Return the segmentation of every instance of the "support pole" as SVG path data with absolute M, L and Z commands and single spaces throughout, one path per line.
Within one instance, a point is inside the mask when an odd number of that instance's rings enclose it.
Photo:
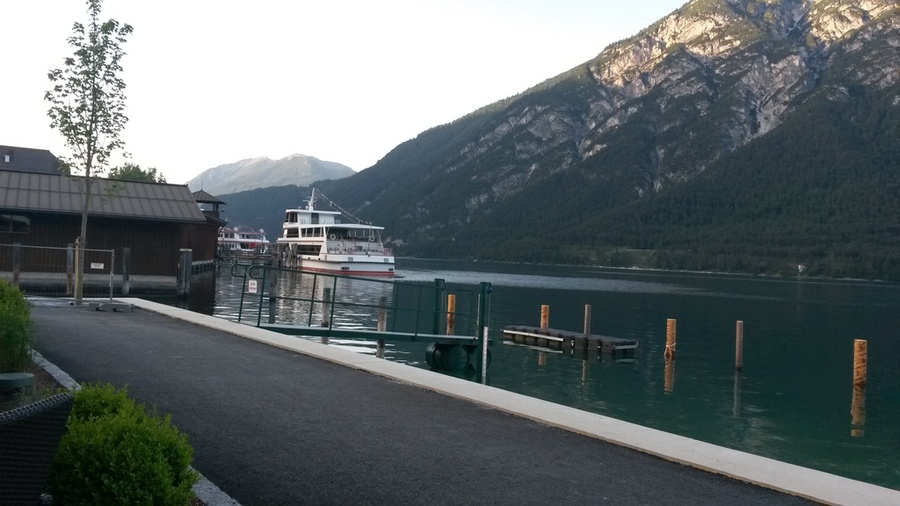
M 478 298 L 478 312 L 476 318 L 476 330 L 480 355 L 476 355 L 477 360 L 476 365 L 476 372 L 481 383 L 486 385 L 486 378 L 489 352 L 488 348 L 489 326 L 488 312 L 490 307 L 490 294 L 492 290 L 491 284 L 483 281 L 480 285 L 480 292 Z
M 130 267 L 131 247 L 123 247 L 122 270 L 122 295 L 125 296 L 129 295 L 130 289 Z
M 742 371 L 743 367 L 743 321 L 739 320 L 736 323 L 736 330 L 735 357 L 735 367 L 736 371 Z
M 330 326 L 331 290 L 330 286 L 323 289 L 323 294 L 322 317 L 321 326 L 326 328 Z
M 379 301 L 377 328 L 377 332 L 385 332 L 386 328 L 387 310 L 386 312 L 387 300 L 386 296 L 382 296 Z M 385 343 L 384 339 L 377 339 L 376 358 L 384 358 L 385 347 Z
M 675 355 L 676 341 L 676 319 L 667 319 L 666 343 L 664 355 L 667 362 L 673 360 Z
M 448 294 L 447 299 L 446 333 L 446 335 L 454 335 L 455 325 L 456 299 L 456 294 Z
M 66 283 L 66 295 L 71 296 L 74 291 L 74 247 L 72 243 L 67 243 L 67 260 Z
M 440 329 L 441 315 L 443 312 L 443 292 L 445 291 L 446 285 L 445 280 L 440 278 L 434 278 L 435 297 L 432 334 L 440 334 Z
M 540 326 L 541 330 L 545 330 L 549 328 L 549 321 L 550 309 L 549 305 L 541 305 Z
M 13 270 L 12 274 L 13 278 L 13 286 L 19 289 L 20 283 L 20 276 L 22 260 L 22 250 L 21 243 L 14 243 L 12 248 L 13 266 Z

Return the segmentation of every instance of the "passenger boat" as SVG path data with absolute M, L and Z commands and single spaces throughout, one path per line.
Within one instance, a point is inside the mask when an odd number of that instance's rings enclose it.
M 217 248 L 220 256 L 240 254 L 258 254 L 267 253 L 270 247 L 270 243 L 266 238 L 264 229 L 255 230 L 248 227 L 237 225 L 239 226 L 231 227 L 224 226 L 220 228 L 218 236 Z
M 342 223 L 342 212 L 315 209 L 317 195 L 314 188 L 305 208 L 286 209 L 282 232 L 277 240 L 284 267 L 298 268 L 303 271 L 362 276 L 394 276 L 394 257 L 391 249 L 385 248 L 382 239 L 383 227 L 361 222 Z M 341 208 L 328 201 L 336 208 Z

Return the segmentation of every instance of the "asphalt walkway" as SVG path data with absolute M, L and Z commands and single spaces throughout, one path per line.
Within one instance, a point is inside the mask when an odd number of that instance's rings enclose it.
M 808 500 L 668 460 L 623 446 L 631 435 L 651 445 L 666 446 L 672 437 L 687 454 L 711 455 L 711 463 L 690 464 L 714 469 L 721 462 L 721 473 L 740 476 L 732 464 L 746 455 L 606 418 L 434 373 L 165 306 L 133 300 L 141 305 L 132 312 L 93 311 L 63 303 L 35 303 L 32 309 L 35 349 L 80 383 L 105 382 L 127 387 L 131 397 L 172 415 L 173 423 L 186 434 L 195 451 L 193 467 L 242 505 L 313 504 L 556 504 L 709 504 L 750 505 L 808 504 Z M 832 503 L 889 504 L 900 498 L 898 492 L 784 464 L 785 468 L 765 469 L 773 462 L 753 456 L 748 473 L 796 474 L 769 486 Z

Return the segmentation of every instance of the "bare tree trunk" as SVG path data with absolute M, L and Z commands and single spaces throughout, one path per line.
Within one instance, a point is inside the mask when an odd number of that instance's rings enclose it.
M 82 304 L 83 294 L 84 270 L 85 260 L 86 235 L 88 211 L 91 195 L 91 182 L 88 174 L 85 178 L 84 188 L 84 196 L 80 235 L 76 242 L 75 290 L 74 291 L 74 302 L 77 306 Z

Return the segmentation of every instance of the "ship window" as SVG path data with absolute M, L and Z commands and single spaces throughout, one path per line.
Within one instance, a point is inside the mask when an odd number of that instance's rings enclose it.
M 286 229 L 285 233 L 285 237 L 290 238 L 297 238 L 298 236 L 298 229 L 294 228 L 289 228 L 291 229 Z

